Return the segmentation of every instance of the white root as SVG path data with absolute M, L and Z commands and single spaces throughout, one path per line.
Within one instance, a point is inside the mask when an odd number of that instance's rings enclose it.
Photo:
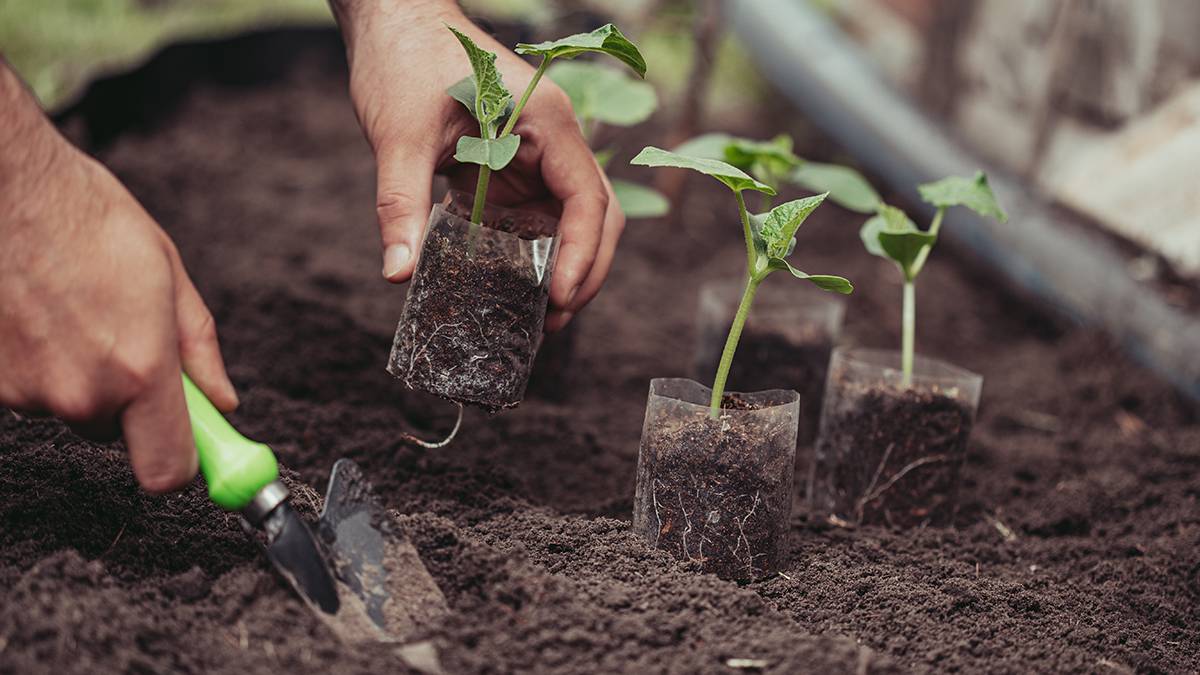
M 438 449 L 447 446 L 453 441 L 461 427 L 464 415 L 464 408 L 463 404 L 455 402 L 458 410 L 455 424 L 448 436 L 439 441 L 433 442 L 425 441 L 411 434 L 403 432 L 399 435 L 402 441 L 428 449 Z

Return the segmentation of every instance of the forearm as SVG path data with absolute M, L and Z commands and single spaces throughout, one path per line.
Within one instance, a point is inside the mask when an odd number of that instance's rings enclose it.
M 357 37 L 369 30 L 379 29 L 400 35 L 410 28 L 428 21 L 440 22 L 463 16 L 456 0 L 329 0 L 329 4 L 345 40 L 349 52 L 352 57 Z
M 33 96 L 4 60 L 0 57 L 0 204 L 12 204 L 12 200 L 33 187 L 67 146 L 64 140 L 47 118 Z

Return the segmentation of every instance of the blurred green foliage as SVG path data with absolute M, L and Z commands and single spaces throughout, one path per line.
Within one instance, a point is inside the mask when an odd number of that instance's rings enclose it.
M 31 87 L 44 106 L 52 110 L 66 103 L 100 72 L 122 69 L 140 61 L 161 46 L 178 39 L 215 37 L 238 32 L 252 26 L 331 24 L 332 18 L 325 0 L 111 0 L 1 0 L 0 5 L 0 46 L 6 59 Z

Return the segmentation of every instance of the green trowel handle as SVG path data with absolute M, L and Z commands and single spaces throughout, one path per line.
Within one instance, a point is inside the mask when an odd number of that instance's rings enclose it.
M 240 510 L 249 504 L 261 488 L 278 479 L 278 464 L 272 451 L 267 445 L 247 439 L 238 432 L 213 405 L 187 375 L 182 374 L 183 384 L 195 444 L 198 453 L 200 469 L 209 487 L 209 495 L 213 502 L 228 510 Z

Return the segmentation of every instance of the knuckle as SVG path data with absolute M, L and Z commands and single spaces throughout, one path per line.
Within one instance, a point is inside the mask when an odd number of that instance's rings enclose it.
M 102 407 L 99 401 L 83 387 L 76 387 L 68 386 L 57 388 L 46 393 L 43 398 L 46 409 L 57 417 L 69 423 L 80 423 L 90 421 L 99 415 Z
M 379 193 L 376 203 L 376 212 L 381 224 L 386 226 L 399 220 L 415 215 L 420 206 L 417 198 L 409 194 L 391 191 Z
M 163 359 L 160 355 L 149 349 L 141 349 L 123 348 L 114 354 L 114 367 L 118 379 L 131 398 L 149 387 L 163 366 Z
M 181 337 L 184 349 L 217 342 L 217 333 L 215 320 L 208 308 L 203 308 L 197 311 Z

